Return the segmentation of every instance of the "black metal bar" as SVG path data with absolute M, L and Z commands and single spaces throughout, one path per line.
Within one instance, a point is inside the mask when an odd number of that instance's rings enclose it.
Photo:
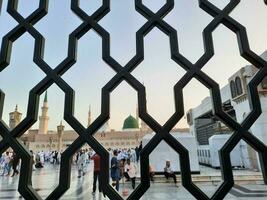
M 22 165 L 18 190 L 25 199 L 42 199 L 32 187 L 31 177 L 32 173 L 32 156 L 25 146 L 19 142 L 18 138 L 22 136 L 37 120 L 40 95 L 54 83 L 65 93 L 64 118 L 79 136 L 66 150 L 62 155 L 59 184 L 56 188 L 46 199 L 53 200 L 58 199 L 70 188 L 71 168 L 71 159 L 74 153 L 86 143 L 94 149 L 101 157 L 101 179 L 103 191 L 112 200 L 123 199 L 109 184 L 109 155 L 107 151 L 93 136 L 97 131 L 110 117 L 110 95 L 124 80 L 137 91 L 138 98 L 139 116 L 156 134 L 143 149 L 140 156 L 141 168 L 141 183 L 127 199 L 132 200 L 140 199 L 150 186 L 149 177 L 149 155 L 162 140 L 169 145 L 179 154 L 182 184 L 196 199 L 204 200 L 208 199 L 219 200 L 224 198 L 234 185 L 233 175 L 230 158 L 230 153 L 242 138 L 259 153 L 264 181 L 267 185 L 267 146 L 248 131 L 261 114 L 261 107 L 257 87 L 267 74 L 267 62 L 250 49 L 245 27 L 228 15 L 240 4 L 240 0 L 232 0 L 221 10 L 207 0 L 199 0 L 199 6 L 214 18 L 203 31 L 203 38 L 205 49 L 204 53 L 194 65 L 179 52 L 178 38 L 177 31 L 165 21 L 164 17 L 172 11 L 175 1 L 169 0 L 155 13 L 143 4 L 143 0 L 135 0 L 135 10 L 148 20 L 136 33 L 136 53 L 125 66 L 120 65 L 110 54 L 110 34 L 98 23 L 110 10 L 110 0 L 103 0 L 101 6 L 90 16 L 81 8 L 79 0 L 71 0 L 71 10 L 82 20 L 82 24 L 77 27 L 69 36 L 67 57 L 53 70 L 44 60 L 45 38 L 33 27 L 47 14 L 49 0 L 39 0 L 39 7 L 25 19 L 17 10 L 19 0 L 8 0 L 7 11 L 19 24 L 3 37 L 0 55 L 0 72 L 7 68 L 10 62 L 13 43 L 25 33 L 29 33 L 35 40 L 33 62 L 47 75 L 29 93 L 27 116 L 13 131 L 2 121 L 2 115 L 5 95 L 0 89 L 0 134 L 3 139 L 0 143 L 0 153 L 11 147 L 18 153 L 22 160 Z M 171 129 L 175 126 L 184 115 L 183 88 L 194 78 L 210 90 L 213 106 L 213 114 L 234 131 L 232 135 L 220 151 L 220 159 L 223 182 L 214 195 L 210 198 L 192 182 L 188 150 L 170 134 Z M 225 25 L 228 29 L 236 34 L 240 53 L 242 57 L 260 70 L 252 79 L 248 86 L 248 97 L 250 105 L 252 111 L 240 125 L 223 111 L 219 85 L 201 70 L 214 55 L 213 39 L 212 34 L 220 24 Z M 147 111 L 146 100 L 146 88 L 131 73 L 144 59 L 144 39 L 155 26 L 169 37 L 171 53 L 169 57 L 188 72 L 175 84 L 174 89 L 175 112 L 162 127 Z M 76 63 L 78 40 L 84 36 L 88 31 L 94 29 L 102 39 L 102 58 L 117 74 L 102 88 L 101 109 L 101 114 L 87 129 L 74 117 L 75 91 L 62 79 L 62 75 L 66 72 Z M 2 0 L 0 0 L 0 15 L 2 7 Z

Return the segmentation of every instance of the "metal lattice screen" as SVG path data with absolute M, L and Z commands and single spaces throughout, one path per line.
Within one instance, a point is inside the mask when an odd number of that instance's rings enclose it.
M 245 27 L 228 15 L 239 4 L 241 0 L 232 0 L 222 11 L 207 0 L 199 0 L 199 7 L 214 18 L 203 31 L 203 38 L 205 46 L 205 52 L 194 65 L 179 53 L 177 31 L 162 19 L 174 8 L 174 0 L 167 0 L 164 6 L 155 13 L 143 4 L 142 0 L 135 0 L 135 10 L 148 20 L 136 33 L 136 55 L 124 66 L 120 65 L 110 54 L 110 34 L 98 23 L 110 10 L 110 0 L 103 0 L 101 7 L 90 16 L 79 7 L 79 0 L 71 0 L 71 9 L 83 22 L 69 36 L 68 55 L 54 70 L 43 60 L 45 39 L 33 26 L 44 18 L 48 11 L 49 0 L 40 0 L 39 7 L 25 19 L 17 10 L 19 0 L 8 0 L 7 11 L 19 24 L 3 37 L 0 55 L 0 67 L 2 71 L 9 66 L 13 43 L 24 34 L 28 32 L 34 39 L 34 63 L 47 75 L 29 93 L 27 116 L 13 131 L 1 120 L 0 125 L 0 133 L 3 139 L 0 143 L 0 153 L 10 147 L 19 154 L 22 160 L 21 171 L 18 190 L 25 199 L 42 199 L 33 188 L 31 183 L 32 165 L 32 155 L 18 139 L 37 121 L 39 101 L 39 96 L 54 83 L 65 93 L 64 118 L 80 136 L 62 153 L 59 186 L 46 198 L 52 200 L 58 199 L 70 188 L 71 168 L 71 156 L 86 143 L 94 149 L 101 157 L 101 177 L 103 190 L 110 199 L 122 199 L 109 184 L 109 169 L 103 166 L 109 166 L 109 155 L 106 150 L 93 136 L 100 127 L 110 118 L 110 93 L 123 81 L 129 83 L 138 93 L 139 116 L 156 134 L 150 142 L 144 148 L 141 153 L 141 183 L 137 188 L 127 199 L 140 199 L 150 186 L 149 177 L 149 155 L 162 140 L 166 141 L 180 156 L 182 185 L 197 199 L 223 199 L 234 185 L 233 175 L 230 158 L 230 153 L 240 140 L 244 140 L 259 153 L 264 180 L 267 184 L 267 149 L 265 145 L 248 131 L 261 113 L 261 107 L 257 87 L 267 74 L 267 62 L 250 49 Z M 211 198 L 201 191 L 192 181 L 188 150 L 181 145 L 169 132 L 184 115 L 183 102 L 183 89 L 194 77 L 211 90 L 214 115 L 234 131 L 231 137 L 220 151 L 220 159 L 222 168 L 223 183 Z M 252 111 L 242 123 L 238 123 L 223 111 L 219 85 L 201 70 L 214 55 L 214 51 L 212 33 L 221 23 L 237 35 L 240 55 L 260 70 L 248 85 L 249 100 Z M 147 113 L 145 88 L 131 73 L 144 59 L 144 38 L 155 26 L 170 38 L 171 59 L 188 71 L 174 87 L 175 95 L 175 112 L 166 123 L 162 126 Z M 60 77 L 76 63 L 77 43 L 88 31 L 94 29 L 102 39 L 102 58 L 117 74 L 102 88 L 101 115 L 91 124 L 89 128 L 85 129 L 74 116 L 74 90 Z M 2 120 L 4 100 L 4 93 L 0 90 L 0 116 Z

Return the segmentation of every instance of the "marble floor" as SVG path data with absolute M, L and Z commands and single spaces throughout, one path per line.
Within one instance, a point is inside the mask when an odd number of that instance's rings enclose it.
M 89 164 L 88 170 L 87 174 L 83 177 L 79 179 L 77 177 L 77 171 L 75 166 L 73 166 L 72 172 L 71 189 L 60 199 L 68 200 L 75 199 L 82 200 L 109 199 L 99 196 L 98 191 L 94 197 L 92 194 L 92 164 Z M 149 189 L 142 198 L 142 200 L 177 199 L 182 200 L 194 200 L 195 198 L 190 195 L 190 193 L 186 191 L 186 189 L 181 186 L 177 188 L 173 183 L 170 182 L 166 183 L 152 183 Z M 32 181 L 33 179 L 33 185 L 36 189 L 41 197 L 45 199 L 50 192 L 55 188 L 58 182 L 58 175 L 59 171 L 57 166 L 46 165 L 43 169 L 34 171 Z M 247 200 L 256 199 L 263 200 L 267 199 L 267 186 L 263 185 L 246 185 L 244 186 L 235 186 L 227 196 L 225 199 L 228 200 Z M 0 200 L 22 199 L 16 189 L 18 184 L 18 177 L 14 177 L 0 176 Z M 218 186 L 206 186 L 200 185 L 199 187 L 207 194 L 210 196 L 213 194 Z M 129 183 L 121 183 L 119 188 L 122 196 L 122 191 L 126 191 L 131 192 L 130 185 Z M 215 173 L 215 170 L 210 172 Z

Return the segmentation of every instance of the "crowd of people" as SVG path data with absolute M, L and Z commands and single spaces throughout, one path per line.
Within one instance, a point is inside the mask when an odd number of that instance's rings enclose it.
M 133 149 L 109 149 L 110 167 L 110 177 L 112 181 L 112 185 L 119 193 L 120 189 L 120 183 L 131 182 L 131 188 L 135 190 L 136 184 L 136 177 L 138 173 L 138 164 L 142 147 L 142 143 L 140 143 L 140 146 Z M 90 163 L 92 160 L 94 164 L 93 169 L 93 187 L 92 194 L 95 195 L 98 181 L 98 188 L 100 195 L 102 192 L 101 183 L 100 179 L 101 171 L 100 163 L 101 159 L 99 155 L 93 151 L 88 149 L 82 149 L 74 154 L 73 158 L 72 163 L 77 166 L 78 176 L 79 179 L 86 175 L 89 170 Z M 5 176 L 9 176 L 13 177 L 19 174 L 21 160 L 18 155 L 14 152 L 7 152 L 0 156 L 0 175 Z M 61 153 L 54 151 L 48 151 L 46 152 L 42 151 L 35 153 L 31 151 L 33 158 L 33 171 L 39 168 L 43 168 L 47 164 L 53 165 L 60 164 Z M 171 167 L 171 164 L 169 160 L 166 160 L 166 164 L 164 168 L 164 174 L 167 179 L 172 178 L 176 186 L 177 184 L 176 176 Z M 153 166 L 149 166 L 149 173 L 150 179 L 153 183 L 155 174 Z
M 21 160 L 19 156 L 15 152 L 11 151 L 7 151 L 1 155 L 0 156 L 0 175 L 3 176 L 11 176 L 11 177 L 15 176 L 19 174 L 21 164 Z M 36 170 L 36 168 L 43 168 L 45 164 L 46 163 L 55 164 L 59 164 L 60 162 L 60 156 L 61 154 L 56 151 L 48 151 L 46 152 L 42 151 L 35 153 L 32 151 L 30 151 L 33 157 L 33 170 Z
M 1 176 L 9 176 L 13 177 L 19 174 L 20 163 L 20 159 L 18 155 L 15 153 L 13 153 L 8 151 L 1 155 L 0 158 L 0 172 Z M 12 174 L 11 176 L 11 172 L 12 170 Z
M 133 149 L 113 149 L 115 150 L 110 149 L 110 177 L 112 181 L 112 185 L 119 193 L 120 189 L 120 183 L 131 182 L 132 189 L 135 189 L 136 185 L 136 178 L 138 170 L 137 168 L 139 159 L 139 154 Z M 101 172 L 100 169 L 100 156 L 95 153 L 91 158 L 94 162 L 93 185 L 93 190 L 92 194 L 95 195 L 96 189 L 96 183 L 98 179 L 99 193 L 102 193 L 102 190 L 99 178 Z M 178 187 L 177 182 L 176 176 L 171 166 L 171 160 L 166 160 L 165 166 L 163 169 L 165 178 L 167 179 L 172 178 L 176 187 Z M 154 177 L 155 173 L 153 168 L 150 164 L 149 168 L 149 172 L 150 180 L 154 183 Z M 140 144 L 139 151 L 140 153 L 143 144 Z

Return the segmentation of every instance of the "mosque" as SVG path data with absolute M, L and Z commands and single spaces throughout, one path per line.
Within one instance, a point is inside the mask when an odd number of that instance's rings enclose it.
M 229 138 L 232 134 L 232 130 L 224 124 L 212 114 L 212 100 L 210 96 L 201 101 L 201 104 L 196 107 L 189 110 L 186 116 L 189 129 L 173 129 L 172 133 L 180 139 L 184 136 L 184 140 L 191 135 L 196 142 L 196 146 L 190 149 L 192 142 L 188 143 L 189 150 L 196 151 L 196 156 L 193 158 L 201 164 L 216 168 L 220 167 L 218 151 Z M 77 139 L 78 135 L 74 130 L 66 130 L 62 122 L 58 125 L 56 130 L 48 130 L 49 118 L 48 112 L 49 108 L 48 103 L 48 97 L 46 93 L 44 98 L 41 115 L 39 118 L 39 129 L 31 129 L 20 138 L 27 148 L 35 152 L 42 151 L 64 151 L 73 141 Z M 235 72 L 228 80 L 228 84 L 221 89 L 222 107 L 225 113 L 226 113 L 239 123 L 241 123 L 251 111 L 249 104 L 249 98 L 247 86 L 250 81 L 258 71 L 253 65 L 248 65 Z M 146 140 L 153 137 L 153 132 L 143 121 L 139 119 L 138 110 L 136 108 L 136 116 L 129 115 L 124 121 L 122 125 L 122 130 L 118 131 L 110 128 L 108 123 L 104 124 L 94 136 L 98 142 L 102 144 L 105 148 L 134 148 L 140 144 L 140 141 Z M 242 140 L 236 147 L 231 154 L 231 161 L 233 166 L 240 166 L 251 169 L 260 170 L 260 161 L 257 152 Z M 251 127 L 249 131 L 267 145 L 267 137 L 266 133 L 267 127 L 267 78 L 266 76 L 258 87 L 258 90 L 262 108 L 262 114 Z M 22 115 L 16 106 L 15 111 L 9 114 L 9 125 L 12 130 L 16 126 L 21 122 Z M 88 127 L 91 123 L 91 109 L 89 109 L 88 116 Z M 267 61 L 267 50 L 260 56 Z
M 62 122 L 57 126 L 57 130 L 48 130 L 49 119 L 48 111 L 49 109 L 47 92 L 46 91 L 43 103 L 41 116 L 39 116 L 39 129 L 31 129 L 20 138 L 27 148 L 35 152 L 42 151 L 64 151 L 71 143 L 77 139 L 78 135 L 74 130 L 66 130 Z M 136 118 L 130 115 L 124 120 L 121 132 L 110 128 L 108 122 L 102 126 L 94 136 L 105 148 L 134 148 L 140 144 L 140 142 L 144 136 L 153 132 L 143 121 L 139 119 L 138 114 L 138 108 L 136 108 Z M 18 110 L 18 106 L 16 106 L 15 111 L 9 114 L 9 125 L 11 129 L 15 128 L 19 124 L 21 120 L 22 114 Z M 89 107 L 88 118 L 88 127 L 91 123 L 91 110 Z M 188 132 L 188 129 L 179 129 L 180 132 Z M 88 149 L 91 147 L 86 145 Z

